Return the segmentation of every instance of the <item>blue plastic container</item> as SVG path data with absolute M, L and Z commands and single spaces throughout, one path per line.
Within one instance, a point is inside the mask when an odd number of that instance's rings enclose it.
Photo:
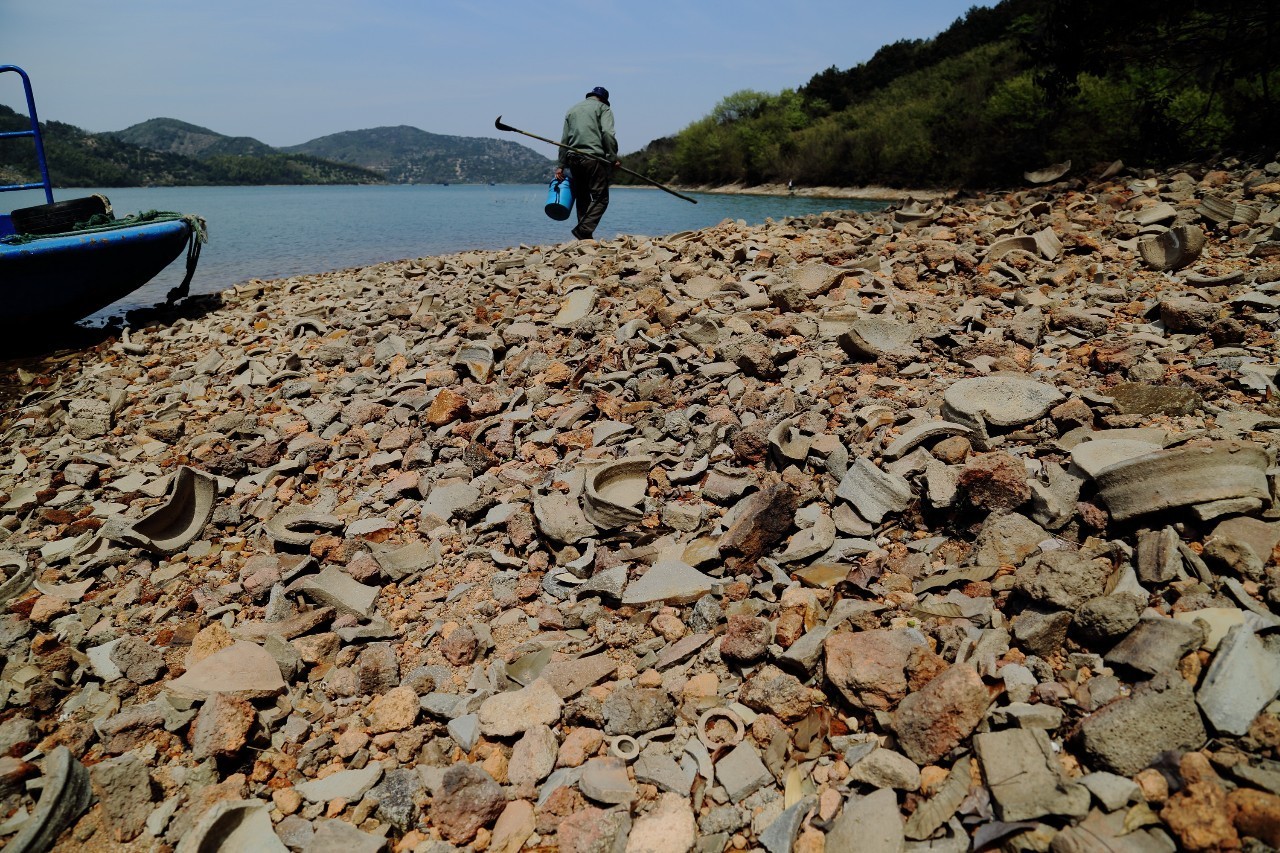
M 545 209 L 546 214 L 552 219 L 558 221 L 563 221 L 569 218 L 573 205 L 573 198 L 569 178 L 553 179 L 550 184 Z

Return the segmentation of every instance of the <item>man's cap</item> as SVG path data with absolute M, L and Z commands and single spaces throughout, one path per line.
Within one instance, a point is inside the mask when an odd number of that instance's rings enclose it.
M 603 87 L 597 86 L 587 93 L 586 97 L 595 96 L 605 104 L 609 105 L 609 91 Z

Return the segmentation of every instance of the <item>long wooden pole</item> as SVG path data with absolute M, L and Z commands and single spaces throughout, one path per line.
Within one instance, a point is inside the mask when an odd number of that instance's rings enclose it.
M 495 127 L 499 130 L 518 133 L 576 153 L 580 155 L 615 167 L 677 197 L 695 204 L 697 200 L 676 191 L 640 173 L 598 156 L 532 133 L 527 132 L 503 123 L 500 115 L 495 121 Z

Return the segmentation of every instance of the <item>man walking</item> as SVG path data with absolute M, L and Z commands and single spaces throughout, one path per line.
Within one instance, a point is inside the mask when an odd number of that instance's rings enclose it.
M 618 148 L 608 91 L 598 85 L 566 113 L 561 143 L 591 156 L 587 156 L 562 148 L 556 173 L 557 179 L 563 178 L 563 169 L 569 169 L 578 222 L 571 232 L 577 239 L 591 239 L 609 203 L 609 187 L 612 168 L 618 164 L 617 157 Z

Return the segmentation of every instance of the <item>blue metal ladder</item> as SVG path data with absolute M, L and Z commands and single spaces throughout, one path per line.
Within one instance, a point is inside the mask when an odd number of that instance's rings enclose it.
M 36 183 L 0 185 L 0 192 L 43 188 L 47 203 L 54 204 L 50 178 L 31 85 L 28 75 L 23 69 L 13 65 L 0 65 L 0 73 L 15 72 L 22 78 L 30 121 L 30 129 L 20 131 L 0 132 L 0 139 L 33 136 L 42 181 Z

